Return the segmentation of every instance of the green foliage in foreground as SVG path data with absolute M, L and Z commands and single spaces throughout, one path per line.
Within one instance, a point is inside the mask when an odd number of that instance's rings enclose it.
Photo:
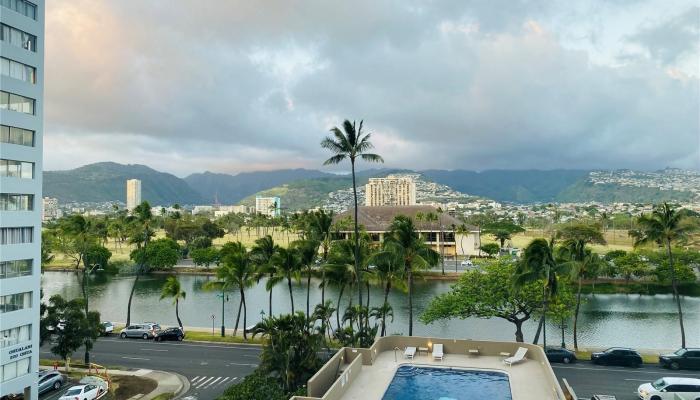
M 295 391 L 290 393 L 283 390 L 276 379 L 267 376 L 258 369 L 250 375 L 244 378 L 241 382 L 226 389 L 222 396 L 217 399 L 222 400 L 287 400 L 291 397 L 297 395 L 302 396 L 306 396 L 306 388 L 302 387 Z

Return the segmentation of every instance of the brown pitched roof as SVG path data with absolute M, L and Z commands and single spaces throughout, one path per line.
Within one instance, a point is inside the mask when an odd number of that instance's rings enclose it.
M 445 212 L 441 213 L 437 213 L 437 208 L 427 205 L 416 205 L 412 206 L 360 206 L 358 209 L 358 222 L 362 226 L 369 232 L 383 232 L 387 231 L 395 216 L 404 215 L 412 218 L 416 226 L 419 231 L 439 231 L 441 224 L 444 230 L 449 230 L 453 224 L 458 227 L 463 224 L 461 221 Z M 354 207 L 342 213 L 338 214 L 334 217 L 334 222 L 347 218 L 353 219 L 354 215 Z M 426 214 L 432 212 L 438 216 L 438 221 L 426 221 L 417 219 L 417 214 L 420 213 Z M 466 225 L 470 231 L 478 231 L 477 227 Z

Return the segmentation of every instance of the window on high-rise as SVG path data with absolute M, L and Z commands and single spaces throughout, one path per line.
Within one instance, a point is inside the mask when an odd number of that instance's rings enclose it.
M 34 163 L 21 161 L 12 160 L 0 159 L 0 177 L 8 177 L 26 179 L 34 179 Z
M 36 53 L 37 38 L 33 35 L 20 30 L 5 24 L 0 24 L 0 40 L 1 40 L 13 46 L 25 49 Z
M 12 278 L 31 275 L 32 273 L 33 259 L 25 259 L 21 260 L 6 261 L 0 262 L 0 280 L 3 279 Z
M 10 9 L 30 18 L 36 20 L 37 16 L 37 8 L 36 4 L 30 2 L 25 0 L 0 0 L 0 6 Z
M 27 114 L 34 115 L 35 111 L 35 101 L 36 100 L 12 93 L 0 91 L 0 109 L 7 109 L 11 111 L 19 112 Z
M 33 227 L 4 227 L 0 229 L 0 245 L 24 244 L 33 242 Z
M 3 125 L 0 125 L 0 142 L 27 146 L 34 147 L 34 131 L 20 128 Z
M 30 194 L 0 193 L 0 211 L 32 211 L 34 208 L 34 195 Z
M 31 340 L 31 324 L 27 324 L 13 328 L 0 331 L 0 348 L 8 347 L 13 346 L 19 343 L 26 342 Z
M 12 78 L 33 84 L 37 83 L 36 82 L 36 68 L 4 57 L 0 57 L 0 74 L 4 76 L 8 76 Z
M 30 308 L 32 307 L 32 292 L 23 292 L 25 293 L 20 293 L 2 296 L 0 296 L 0 313 L 5 313 Z

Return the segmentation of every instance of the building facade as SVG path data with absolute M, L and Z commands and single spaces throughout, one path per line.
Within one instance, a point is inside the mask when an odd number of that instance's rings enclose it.
M 49 221 L 63 217 L 62 216 L 62 212 L 59 206 L 58 199 L 49 197 L 43 197 L 42 202 L 42 221 Z
M 243 205 L 234 205 L 230 206 L 219 206 L 218 210 L 213 211 L 216 218 L 224 216 L 228 214 L 250 214 L 250 207 Z
M 44 0 L 0 0 L 0 397 L 21 392 L 25 399 L 37 399 L 37 375 L 39 356 L 40 264 L 41 230 L 43 106 L 44 70 Z
M 256 199 L 256 203 L 255 210 L 257 214 L 261 214 L 266 215 L 271 217 L 275 217 L 280 216 L 281 212 L 281 206 L 280 197 L 262 197 L 258 196 Z
M 412 177 L 390 175 L 385 178 L 370 178 L 365 188 L 365 206 L 369 206 L 373 207 L 380 206 L 411 206 L 416 204 L 416 186 L 415 181 Z
M 126 181 L 126 206 L 128 211 L 131 211 L 142 202 L 141 197 L 141 181 L 137 179 L 131 179 Z

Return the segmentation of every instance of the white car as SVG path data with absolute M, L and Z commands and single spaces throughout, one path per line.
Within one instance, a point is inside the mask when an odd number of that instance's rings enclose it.
M 641 400 L 664 400 L 669 399 L 674 400 L 680 398 L 686 400 L 700 400 L 700 379 L 679 377 L 663 377 L 652 383 L 644 383 L 638 387 L 638 395 Z
M 469 267 L 473 267 L 473 264 L 471 260 L 467 259 L 468 260 L 464 260 L 461 262 L 461 266 L 466 268 Z
M 104 389 L 103 389 L 97 385 L 91 384 L 82 385 L 74 386 L 68 389 L 58 400 L 93 400 L 97 399 L 104 393 Z

